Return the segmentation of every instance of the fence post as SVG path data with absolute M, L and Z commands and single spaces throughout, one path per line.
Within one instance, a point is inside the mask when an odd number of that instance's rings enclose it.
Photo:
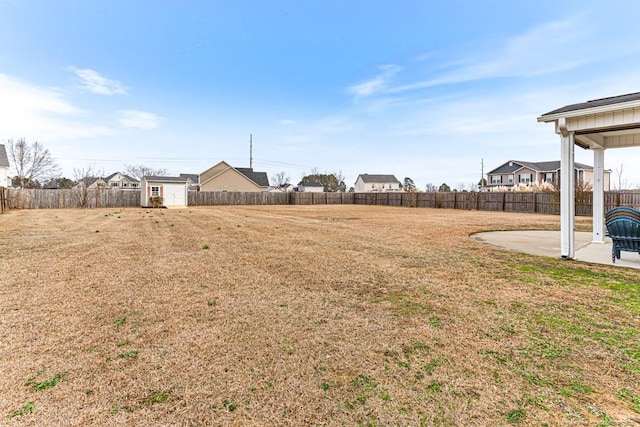
M 503 196 L 502 199 L 502 209 L 503 213 L 505 211 L 506 203 L 506 192 L 503 192 L 502 195 Z

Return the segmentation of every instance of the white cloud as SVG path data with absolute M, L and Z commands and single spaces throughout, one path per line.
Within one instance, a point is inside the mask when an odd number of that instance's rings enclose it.
M 4 74 L 0 74 L 0 118 L 0 135 L 4 138 L 17 138 L 24 137 L 28 139 L 51 141 L 65 139 L 82 138 L 109 134 L 113 131 L 108 127 L 78 122 L 78 118 L 86 113 L 70 103 L 63 92 L 54 88 L 38 87 L 27 82 Z
M 128 89 L 119 81 L 108 79 L 92 69 L 80 69 L 73 67 L 69 67 L 80 79 L 83 88 L 92 93 L 103 95 L 126 94 Z
M 384 65 L 379 67 L 380 71 L 379 75 L 372 79 L 352 86 L 348 88 L 348 93 L 358 96 L 368 96 L 377 93 L 386 89 L 388 83 L 395 74 L 402 70 L 402 67 L 391 64 L 389 65 Z
M 588 65 L 605 64 L 618 58 L 631 58 L 640 51 L 640 45 L 627 42 L 638 36 L 626 27 L 614 32 L 599 24 L 592 13 L 577 14 L 568 19 L 549 22 L 503 40 L 493 47 L 483 45 L 455 54 L 464 59 L 449 63 L 448 70 L 424 80 L 385 88 L 384 93 L 402 93 L 447 84 L 508 77 L 529 78 L 549 75 L 583 68 Z
M 122 127 L 148 130 L 158 128 L 161 122 L 164 118 L 148 112 L 133 110 L 120 110 L 118 122 Z

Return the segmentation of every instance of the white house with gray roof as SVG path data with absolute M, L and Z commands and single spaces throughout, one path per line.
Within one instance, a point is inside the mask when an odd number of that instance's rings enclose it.
M 360 174 L 356 180 L 354 190 L 358 193 L 385 192 L 402 192 L 402 184 L 394 175 L 372 174 Z
M 560 185 L 560 161 L 533 162 L 513 160 L 512 159 L 487 173 L 487 189 L 498 187 L 512 187 L 523 184 L 528 185 L 547 183 L 555 185 Z M 594 178 L 592 166 L 587 165 L 575 162 L 574 167 L 575 181 L 589 186 L 593 189 Z M 605 191 L 609 191 L 610 175 L 610 170 L 604 171 L 604 181 Z
M 5 146 L 2 144 L 0 144 L 0 187 L 5 187 L 10 186 L 9 174 L 8 169 L 9 171 L 9 163 L 7 154 Z

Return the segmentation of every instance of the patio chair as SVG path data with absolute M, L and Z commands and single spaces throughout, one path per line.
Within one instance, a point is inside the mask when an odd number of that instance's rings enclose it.
M 620 251 L 626 251 L 640 253 L 640 211 L 629 207 L 619 207 L 609 210 L 605 215 L 605 222 L 608 234 L 612 241 L 612 262 L 615 263 L 616 259 L 620 259 Z

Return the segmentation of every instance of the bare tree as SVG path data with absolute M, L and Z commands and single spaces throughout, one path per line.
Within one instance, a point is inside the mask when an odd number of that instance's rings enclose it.
M 287 174 L 283 171 L 280 172 L 271 177 L 272 184 L 275 186 L 281 186 L 287 184 L 289 184 L 290 181 L 290 177 L 286 175 Z
M 620 191 L 626 188 L 628 184 L 627 179 L 623 178 L 624 167 L 622 162 L 620 166 L 615 168 L 615 172 L 617 176 L 617 186 L 616 190 Z
M 30 187 L 35 180 L 49 180 L 58 177 L 60 172 L 59 167 L 48 150 L 43 145 L 36 141 L 31 144 L 28 143 L 24 137 L 15 141 L 11 139 L 7 141 L 9 149 L 9 158 L 18 179 L 21 188 Z
M 438 187 L 431 183 L 427 183 L 425 187 L 425 191 L 428 192 L 436 192 L 438 191 Z
M 134 165 L 124 164 L 124 173 L 140 181 L 143 176 L 167 176 L 168 174 L 167 170 L 163 168 L 156 168 L 148 167 L 142 164 Z
M 87 207 L 88 204 L 91 181 L 93 179 L 95 179 L 95 174 L 94 167 L 91 165 L 80 169 L 74 168 L 73 172 L 76 183 L 73 189 L 73 194 L 78 203 L 82 208 Z

